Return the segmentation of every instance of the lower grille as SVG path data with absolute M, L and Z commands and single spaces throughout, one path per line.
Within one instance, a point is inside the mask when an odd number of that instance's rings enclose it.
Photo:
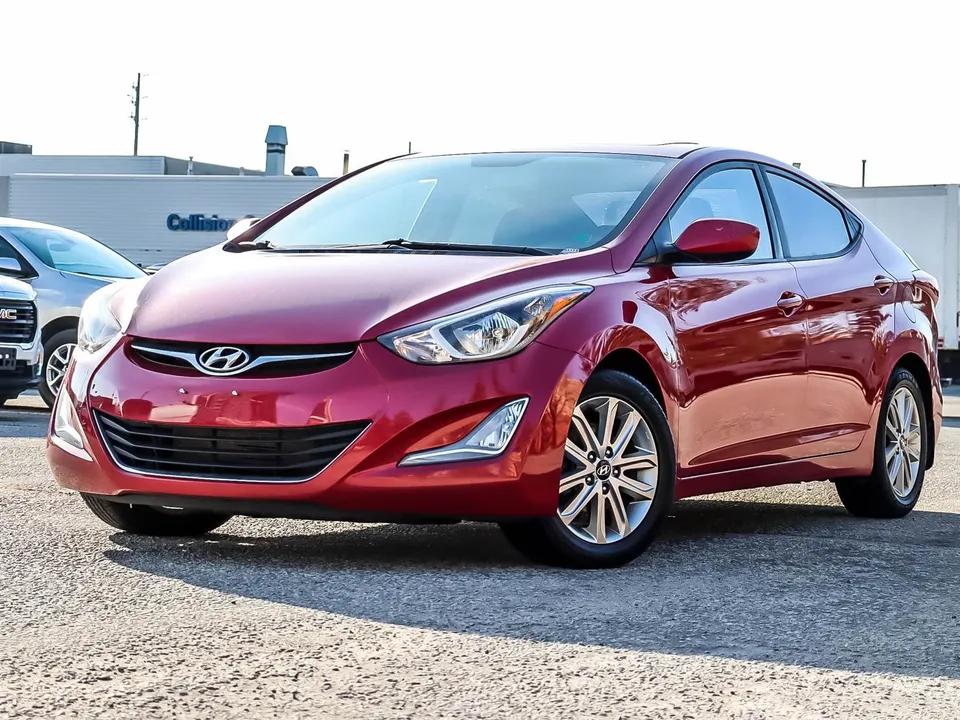
M 365 422 L 342 423 L 295 428 L 244 429 L 188 426 L 132 421 L 94 411 L 100 433 L 114 461 L 124 469 L 160 476 L 198 478 L 229 481 L 264 482 L 299 482 L 317 475 L 358 438 L 369 423 Z
M 0 343 L 7 343 L 24 344 L 32 342 L 37 328 L 37 313 L 36 306 L 32 301 L 18 300 L 8 300 L 0 299 Z

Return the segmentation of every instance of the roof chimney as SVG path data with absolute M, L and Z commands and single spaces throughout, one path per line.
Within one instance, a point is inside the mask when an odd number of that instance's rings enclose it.
M 284 175 L 285 149 L 287 142 L 287 132 L 285 126 L 273 125 L 269 125 L 265 140 L 266 144 L 266 160 L 265 175 L 270 176 L 279 176 Z

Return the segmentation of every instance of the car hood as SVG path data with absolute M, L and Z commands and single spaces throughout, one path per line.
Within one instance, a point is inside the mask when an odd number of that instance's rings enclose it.
M 345 343 L 372 339 L 382 333 L 470 307 L 515 292 L 560 282 L 573 282 L 613 272 L 609 252 L 604 249 L 583 254 L 559 256 L 520 256 L 429 254 L 403 251 L 383 253 L 352 252 L 296 254 L 261 252 L 228 253 L 218 248 L 182 257 L 148 278 L 127 331 L 130 335 L 155 339 L 204 343 L 291 344 Z
M 0 276 L 0 298 L 4 299 L 19 300 L 36 300 L 37 293 L 31 285 L 25 282 L 11 278 Z

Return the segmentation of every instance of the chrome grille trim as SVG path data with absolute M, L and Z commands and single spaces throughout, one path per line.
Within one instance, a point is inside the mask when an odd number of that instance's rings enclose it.
M 352 351 L 324 353 L 278 355 L 264 355 L 254 358 L 251 362 L 236 370 L 224 372 L 212 372 L 205 368 L 199 363 L 197 353 L 193 352 L 152 347 L 135 342 L 131 344 L 131 348 L 144 355 L 150 355 L 180 360 L 187 363 L 194 369 L 202 374 L 214 377 L 227 377 L 245 373 L 268 364 L 339 358 L 345 358 L 353 355 Z

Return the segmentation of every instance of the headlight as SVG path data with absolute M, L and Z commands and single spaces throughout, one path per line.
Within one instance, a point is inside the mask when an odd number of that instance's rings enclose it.
M 592 291 L 592 287 L 581 285 L 564 285 L 547 287 L 514 295 L 459 313 L 381 336 L 378 340 L 386 347 L 406 359 L 416 363 L 435 364 L 486 360 L 508 356 L 524 348 L 563 312 Z
M 89 353 L 93 353 L 105 346 L 119 334 L 125 331 L 136 305 L 137 298 L 147 279 L 139 279 L 115 282 L 99 289 L 90 295 L 82 306 L 78 326 L 78 348 Z

